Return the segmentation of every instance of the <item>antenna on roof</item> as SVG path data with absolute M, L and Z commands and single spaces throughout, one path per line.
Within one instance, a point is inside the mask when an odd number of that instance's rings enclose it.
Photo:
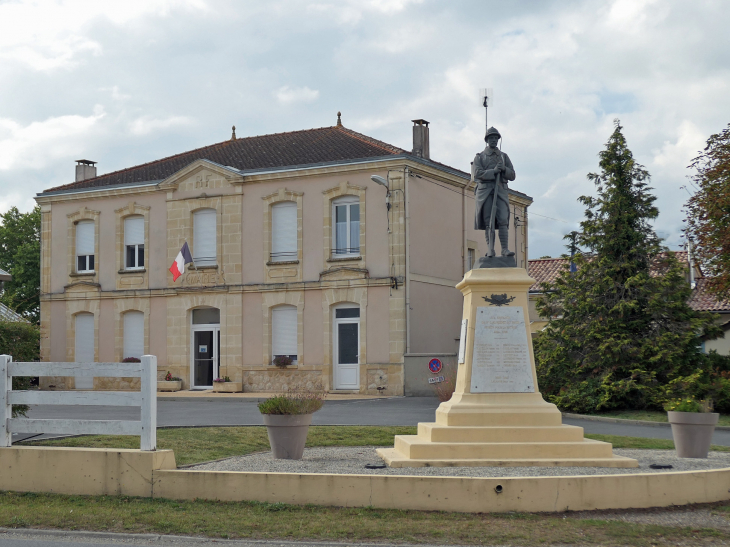
M 236 134 L 235 132 L 236 128 L 234 124 L 232 127 L 232 133 L 231 140 L 236 140 Z
M 481 88 L 480 91 L 480 101 L 485 109 L 485 134 L 489 127 L 488 122 L 488 107 L 493 105 L 493 88 Z
M 341 113 L 339 110 L 337 113 L 337 126 L 342 126 L 341 117 Z

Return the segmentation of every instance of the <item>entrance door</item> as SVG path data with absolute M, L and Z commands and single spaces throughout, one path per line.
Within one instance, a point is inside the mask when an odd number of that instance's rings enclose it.
M 359 322 L 360 312 L 359 308 L 336 308 L 335 312 L 333 337 L 334 343 L 334 360 L 335 364 L 334 375 L 334 384 L 336 389 L 359 389 L 360 385 L 359 378 L 359 350 L 360 344 L 359 329 Z
M 212 388 L 214 378 L 217 378 L 219 374 L 219 355 L 220 331 L 218 327 L 202 326 L 194 326 L 192 333 L 192 339 L 193 345 L 191 353 L 193 357 L 192 370 L 191 369 L 192 377 L 191 385 L 193 389 Z

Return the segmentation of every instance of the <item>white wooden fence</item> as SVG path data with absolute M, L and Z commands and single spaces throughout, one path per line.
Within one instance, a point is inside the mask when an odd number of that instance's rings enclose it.
M 0 447 L 10 447 L 12 442 L 12 433 L 54 433 L 120 435 L 141 435 L 140 450 L 152 451 L 156 449 L 157 388 L 157 356 L 148 355 L 142 356 L 141 363 L 82 363 L 64 362 L 48 363 L 26 362 L 12 362 L 12 356 L 0 355 Z M 124 377 L 139 377 L 141 385 L 140 392 L 78 391 L 12 391 L 12 380 L 14 376 L 32 377 L 47 376 Z M 140 406 L 142 421 L 49 419 L 12 418 L 12 405 L 69 405 Z

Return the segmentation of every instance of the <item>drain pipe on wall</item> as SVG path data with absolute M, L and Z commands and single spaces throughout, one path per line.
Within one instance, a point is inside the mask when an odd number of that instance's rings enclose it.
M 408 204 L 409 194 L 409 171 L 406 167 L 404 170 L 404 193 L 405 225 L 405 263 L 406 293 L 405 297 L 406 315 L 406 354 L 410 354 L 411 350 L 411 333 L 410 329 L 411 325 L 410 316 L 410 252 L 410 227 L 409 223 L 410 217 L 410 208 Z

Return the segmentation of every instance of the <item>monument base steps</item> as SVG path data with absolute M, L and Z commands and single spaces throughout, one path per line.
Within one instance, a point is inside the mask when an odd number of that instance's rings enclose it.
M 435 423 L 419 423 L 417 435 L 396 435 L 393 448 L 377 449 L 378 453 L 390 467 L 460 466 L 468 467 L 479 466 L 507 467 L 548 466 L 631 468 L 639 467 L 637 460 L 613 455 L 611 444 L 583 438 L 583 428 L 562 424 L 562 415 L 556 406 L 545 401 L 538 389 L 528 315 L 528 290 L 534 282 L 523 268 L 472 269 L 457 287 L 464 295 L 464 309 L 462 325 L 462 339 L 455 391 L 450 400 L 441 404 L 435 414 Z
M 394 448 L 381 448 L 376 451 L 389 467 L 397 468 L 416 467 L 591 467 L 624 468 L 638 467 L 638 463 L 633 459 L 616 456 L 608 458 L 571 458 L 567 459 L 549 458 L 501 459 L 414 459 L 406 458 Z

